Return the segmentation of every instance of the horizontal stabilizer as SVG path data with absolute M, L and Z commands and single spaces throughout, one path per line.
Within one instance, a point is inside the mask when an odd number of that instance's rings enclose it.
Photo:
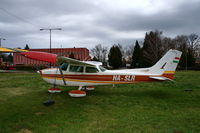
M 174 81 L 170 79 L 165 77 L 161 77 L 157 76 L 158 77 L 154 76 L 156 77 L 149 77 L 152 79 L 160 80 L 161 81 L 165 81 L 169 80 L 170 81 Z

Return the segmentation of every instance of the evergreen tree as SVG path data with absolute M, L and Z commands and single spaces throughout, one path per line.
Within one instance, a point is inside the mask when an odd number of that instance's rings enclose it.
M 195 59 L 194 55 L 195 55 L 192 49 L 190 48 L 188 48 L 187 53 L 187 67 L 194 67 L 195 65 Z
M 109 65 L 113 67 L 114 69 L 118 68 L 122 66 L 122 54 L 120 49 L 119 46 L 115 45 L 113 45 L 110 50 L 109 52 L 108 59 Z
M 140 62 L 141 64 L 141 49 L 139 44 L 137 40 L 136 40 L 134 49 L 132 57 L 131 67 L 133 68 L 137 68 L 141 66 Z
M 28 45 L 27 43 L 24 49 L 29 50 L 30 49 Z
M 7 61 L 9 62 L 13 62 L 13 57 L 11 53 L 7 56 Z
M 182 52 L 181 58 L 179 62 L 179 66 L 182 68 L 185 68 L 187 65 L 187 48 L 188 50 L 187 45 L 184 41 L 183 44 L 180 40 L 179 44 L 180 42 L 180 45 L 178 49 Z
M 162 42 L 162 37 L 161 39 L 162 32 L 161 32 L 157 30 L 155 31 L 151 31 L 148 33 L 146 33 L 143 46 L 142 50 L 143 60 L 143 66 L 148 67 L 148 66 L 152 66 L 154 64 L 162 57 L 164 52 L 164 48 Z

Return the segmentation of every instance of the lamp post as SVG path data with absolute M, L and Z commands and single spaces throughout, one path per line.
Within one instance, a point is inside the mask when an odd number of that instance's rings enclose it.
M 0 48 L 1 46 L 1 40 L 7 40 L 4 38 L 0 38 Z
M 49 28 L 45 29 L 40 29 L 40 31 L 47 30 L 49 30 L 50 34 L 50 54 L 51 52 L 51 31 L 54 30 L 62 30 L 62 28 Z

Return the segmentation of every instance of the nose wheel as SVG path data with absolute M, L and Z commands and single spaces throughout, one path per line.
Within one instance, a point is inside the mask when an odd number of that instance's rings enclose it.
M 85 86 L 86 90 L 90 91 L 95 89 L 95 87 L 93 86 L 86 86 L 86 88 Z

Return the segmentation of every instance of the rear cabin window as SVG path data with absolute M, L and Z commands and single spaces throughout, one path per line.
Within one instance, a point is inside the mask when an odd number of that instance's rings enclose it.
M 83 72 L 83 66 L 78 66 L 70 65 L 70 67 L 69 71 L 72 72 Z
M 86 73 L 98 73 L 99 72 L 97 68 L 93 67 L 86 67 Z
M 68 67 L 68 64 L 67 63 L 63 63 L 60 68 L 64 71 L 66 71 Z

